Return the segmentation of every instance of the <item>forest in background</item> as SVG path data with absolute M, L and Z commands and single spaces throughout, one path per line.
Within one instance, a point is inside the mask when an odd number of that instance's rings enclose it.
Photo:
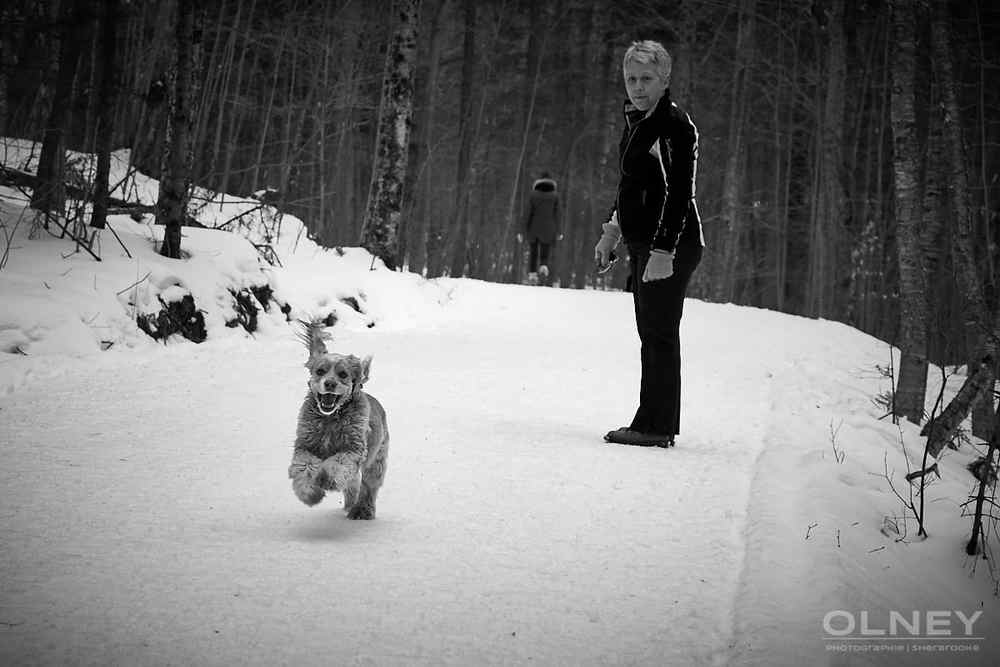
M 593 268 L 593 246 L 614 199 L 622 101 L 621 57 L 632 39 L 658 39 L 674 56 L 671 97 L 691 115 L 701 134 L 697 200 L 704 219 L 708 249 L 689 296 L 839 320 L 898 345 L 907 286 L 915 285 L 899 258 L 917 248 L 929 358 L 940 363 L 963 363 L 978 354 L 968 335 L 969 263 L 988 312 L 979 322 L 996 322 L 1000 224 L 1000 39 L 1000 8 L 989 2 L 932 0 L 421 0 L 419 6 L 411 128 L 398 250 L 399 265 L 429 277 L 461 275 L 495 281 L 521 281 L 524 251 L 516 240 L 531 182 L 546 170 L 557 180 L 563 203 L 565 239 L 558 244 L 553 270 L 561 285 L 580 288 L 601 283 Z M 358 245 L 370 186 L 382 83 L 394 21 L 391 0 L 164 0 L 17 0 L 0 8 L 0 135 L 42 141 L 56 111 L 64 111 L 63 148 L 94 153 L 102 113 L 110 114 L 111 146 L 131 148 L 135 168 L 156 178 L 165 170 L 170 82 L 177 49 L 174 26 L 186 10 L 193 14 L 187 40 L 191 49 L 189 182 L 239 196 L 269 188 L 280 208 L 304 219 L 314 239 L 326 246 Z M 912 206 L 902 218 L 898 174 L 901 138 L 911 143 Z M 901 66 L 897 17 L 907 11 L 915 39 L 912 64 Z M 913 118 L 902 123 L 893 116 L 893 93 L 913 99 Z M 954 140 L 948 124 L 957 125 L 965 192 L 956 193 Z M 118 44 L 108 55 L 105 23 L 115 17 Z M 54 103 L 68 61 L 74 64 L 66 95 Z M 621 287 L 624 268 L 619 266 L 608 282 Z M 113 89 L 101 86 L 107 69 Z

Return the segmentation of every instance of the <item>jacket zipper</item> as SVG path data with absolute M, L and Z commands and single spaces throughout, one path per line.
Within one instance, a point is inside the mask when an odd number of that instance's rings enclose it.
M 649 118 L 648 114 L 641 117 L 630 130 L 628 139 L 619 161 L 620 172 L 624 175 L 624 158 L 628 151 L 640 124 Z M 619 213 L 619 225 L 622 222 L 621 207 L 616 204 L 616 209 Z M 619 200 L 621 191 L 620 178 L 619 185 L 616 194 L 616 202 Z M 658 135 L 654 142 L 659 143 L 660 139 Z M 626 113 L 626 124 L 628 124 L 628 118 Z M 665 181 L 664 185 L 665 189 L 667 185 Z M 663 150 L 658 146 L 658 150 Z

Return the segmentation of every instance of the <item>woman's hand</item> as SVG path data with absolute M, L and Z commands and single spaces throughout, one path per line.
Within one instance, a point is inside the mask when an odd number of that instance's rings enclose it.
M 665 279 L 671 276 L 673 272 L 673 265 L 674 253 L 663 250 L 658 250 L 654 249 L 651 253 L 642 277 L 642 282 L 648 282 Z
M 618 244 L 621 237 L 621 231 L 619 225 L 614 222 L 607 222 L 602 225 L 603 233 L 595 247 L 595 260 L 599 269 L 603 269 L 610 264 L 612 252 Z

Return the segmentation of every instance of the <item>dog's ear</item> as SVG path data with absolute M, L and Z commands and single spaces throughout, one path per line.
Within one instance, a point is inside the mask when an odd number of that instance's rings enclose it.
M 371 362 L 373 357 L 370 355 L 366 355 L 360 362 L 360 376 L 359 383 L 362 384 L 367 383 L 369 379 Z
M 298 335 L 309 351 L 309 356 L 310 360 L 327 353 L 326 341 L 332 339 L 331 335 L 325 331 L 325 321 L 321 319 L 313 319 L 309 321 L 301 320 L 298 321 L 302 328 Z

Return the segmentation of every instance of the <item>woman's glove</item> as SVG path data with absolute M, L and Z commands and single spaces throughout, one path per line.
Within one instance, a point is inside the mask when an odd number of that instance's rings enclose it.
M 602 225 L 603 233 L 595 247 L 595 261 L 601 270 L 610 264 L 612 252 L 619 242 L 621 238 L 621 233 L 620 226 L 615 222 L 607 222 Z
M 673 265 L 674 253 L 663 250 L 658 250 L 654 249 L 651 253 L 642 277 L 642 282 L 648 282 L 665 279 L 671 276 L 673 272 Z

